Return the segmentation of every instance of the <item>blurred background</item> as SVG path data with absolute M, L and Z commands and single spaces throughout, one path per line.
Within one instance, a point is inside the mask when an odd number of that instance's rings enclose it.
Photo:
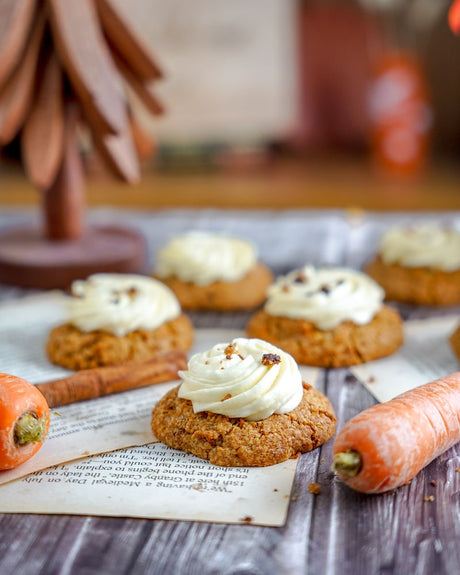
M 339 207 L 373 209 L 460 209 L 460 41 L 447 26 L 448 0 L 231 0 L 113 0 L 159 60 L 166 77 L 154 87 L 167 112 L 161 117 L 151 118 L 133 93 L 129 96 L 143 132 L 138 145 L 145 146 L 142 181 L 131 188 L 111 178 L 88 142 L 83 141 L 88 184 L 88 204 L 156 207 L 177 206 L 268 207 Z M 4 150 L 0 167 L 0 205 L 38 204 L 40 199 L 16 161 L 19 146 L 14 142 Z

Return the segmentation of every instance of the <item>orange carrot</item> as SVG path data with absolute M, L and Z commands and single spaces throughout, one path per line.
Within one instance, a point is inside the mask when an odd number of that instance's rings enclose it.
M 0 374 L 0 470 L 10 469 L 19 465 L 33 456 L 41 447 L 47 434 L 49 423 L 49 409 L 45 398 L 35 386 L 20 378 L 6 374 Z
M 448 15 L 448 19 L 449 25 L 452 31 L 456 34 L 460 34 L 460 0 L 454 0 L 450 7 Z
M 366 493 L 380 493 L 396 488 L 409 482 L 423 468 L 442 453 L 460 440 L 460 372 L 458 372 L 408 391 L 387 402 L 375 405 L 365 410 L 347 422 L 337 435 L 334 444 L 334 458 L 333 469 L 345 483 L 355 490 Z

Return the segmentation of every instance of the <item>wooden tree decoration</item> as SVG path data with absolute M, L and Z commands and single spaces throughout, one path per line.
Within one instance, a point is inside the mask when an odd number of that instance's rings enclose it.
M 140 271 L 146 258 L 143 240 L 136 232 L 122 228 L 97 228 L 85 226 L 84 209 L 85 201 L 83 172 L 77 139 L 79 124 L 85 124 L 89 129 L 94 145 L 113 174 L 129 183 L 137 182 L 140 176 L 139 161 L 133 138 L 134 120 L 130 115 L 123 80 L 130 86 L 150 112 L 156 115 L 162 113 L 162 108 L 151 89 L 152 83 L 162 77 L 161 70 L 148 50 L 109 0 L 0 0 L 0 147 L 20 136 L 21 155 L 26 173 L 34 185 L 43 195 L 43 229 L 18 229 L 9 231 L 0 237 L 0 281 L 27 286 L 44 287 L 63 287 L 76 277 L 83 277 L 95 271 Z

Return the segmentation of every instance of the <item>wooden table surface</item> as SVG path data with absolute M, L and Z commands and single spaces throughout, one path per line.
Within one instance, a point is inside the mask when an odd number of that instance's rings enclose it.
M 370 496 L 353 493 L 330 473 L 332 441 L 322 447 L 299 458 L 286 525 L 279 528 L 172 521 L 98 517 L 0 514 L 0 574 L 5 575 L 61 574 L 66 575 L 216 574 L 235 575 L 323 574 L 330 575 L 451 575 L 458 572 L 460 563 L 460 474 L 446 475 L 446 461 L 460 461 L 460 444 L 454 447 L 427 467 L 410 484 L 386 495 Z M 203 209 L 137 210 L 98 209 L 90 212 L 90 221 L 123 223 L 141 230 L 149 245 L 149 264 L 153 265 L 156 251 L 168 237 L 191 228 L 217 230 L 252 239 L 259 247 L 261 258 L 279 274 L 306 263 L 348 266 L 359 269 L 375 249 L 380 234 L 390 225 L 420 218 L 420 213 L 353 213 L 341 210 L 262 210 L 246 211 Z M 347 419 L 376 401 L 346 369 L 322 370 L 317 386 L 328 395 L 337 411 L 339 429 Z M 248 314 L 193 313 L 192 318 L 197 327 L 223 327 L 244 329 Z M 460 312 L 460 307 L 440 310 L 405 305 L 398 308 L 405 319 Z M 34 219 L 34 211 L 18 209 L 0 212 L 0 227 Z M 460 211 L 422 214 L 424 218 L 453 222 L 460 230 Z M 27 291 L 0 285 L 0 300 L 26 295 Z M 321 493 L 315 496 L 308 492 L 308 484 L 314 480 L 322 485 Z M 431 503 L 423 500 L 428 491 L 436 497 Z M 430 480 L 436 480 L 436 487 L 430 486 Z
M 460 209 L 460 162 L 433 162 L 420 177 L 413 179 L 384 177 L 376 172 L 363 156 L 322 156 L 315 158 L 276 157 L 253 169 L 175 171 L 156 170 L 149 166 L 144 166 L 144 177 L 138 185 L 130 187 L 107 176 L 95 162 L 89 163 L 88 172 L 87 202 L 89 206 L 116 206 L 154 209 L 175 207 L 253 209 L 275 208 L 280 209 L 305 208 L 358 208 L 370 210 L 415 210 L 420 211 Z M 0 205 L 41 205 L 41 196 L 30 184 L 19 169 L 0 164 Z

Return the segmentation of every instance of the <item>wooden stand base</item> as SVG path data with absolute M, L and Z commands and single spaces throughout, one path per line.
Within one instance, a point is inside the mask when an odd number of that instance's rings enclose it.
M 44 237 L 41 230 L 32 228 L 14 228 L 0 234 L 0 282 L 19 286 L 46 289 L 57 288 L 66 289 L 73 280 L 85 278 L 92 273 L 103 272 L 132 273 L 144 273 L 146 264 L 146 247 L 143 237 L 135 231 L 116 227 L 89 227 L 80 239 L 74 240 L 50 240 Z

